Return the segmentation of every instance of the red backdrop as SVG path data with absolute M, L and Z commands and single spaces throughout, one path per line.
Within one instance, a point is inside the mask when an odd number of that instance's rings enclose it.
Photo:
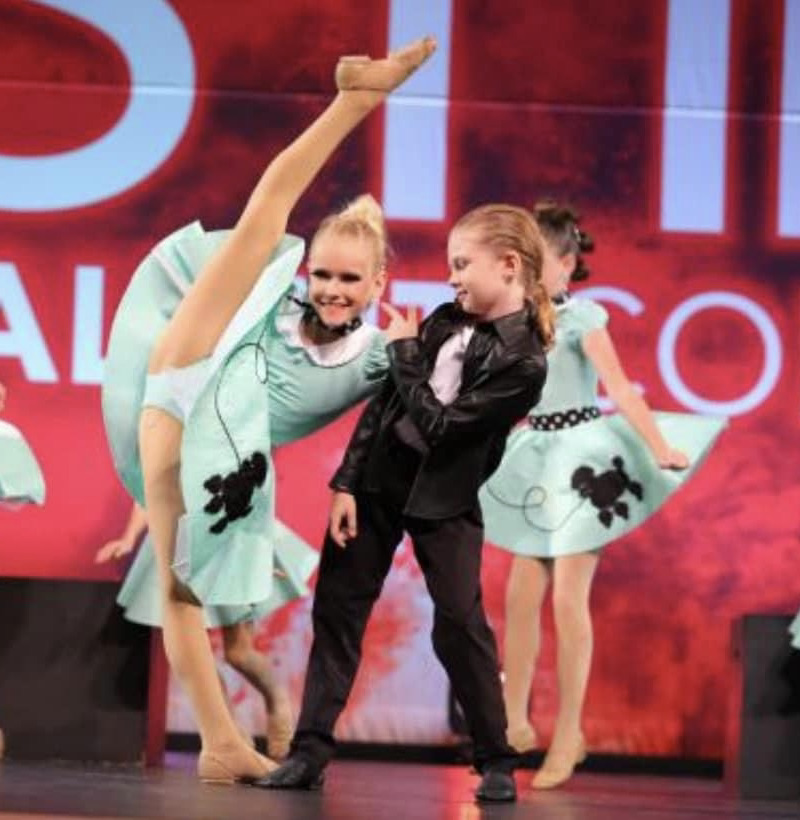
M 508 0 L 501 4 L 459 0 L 440 4 L 447 10 L 442 53 L 444 145 L 441 173 L 442 219 L 392 218 L 396 299 L 411 282 L 444 282 L 447 224 L 472 205 L 491 199 L 527 203 L 549 194 L 578 204 L 597 243 L 590 286 L 608 288 L 611 329 L 627 371 L 658 409 L 694 411 L 705 402 L 733 402 L 730 426 L 696 478 L 648 525 L 606 550 L 595 587 L 596 654 L 585 723 L 591 746 L 613 752 L 721 757 L 731 618 L 744 611 L 792 611 L 800 601 L 796 570 L 800 500 L 798 469 L 800 386 L 795 319 L 800 313 L 800 236 L 779 225 L 781 210 L 800 211 L 800 181 L 778 162 L 785 141 L 788 25 L 791 0 L 714 2 L 727 15 L 720 155 L 708 154 L 722 169 L 721 188 L 678 173 L 665 161 L 665 107 L 670 105 L 669 77 L 681 55 L 672 42 L 680 2 Z M 115 578 L 120 568 L 93 565 L 94 550 L 122 526 L 129 504 L 112 470 L 100 416 L 98 372 L 111 318 L 135 265 L 154 240 L 196 217 L 210 228 L 231 225 L 264 164 L 324 106 L 331 93 L 331 70 L 339 53 L 382 52 L 400 14 L 424 27 L 431 12 L 426 3 L 361 3 L 339 0 L 252 1 L 223 14 L 216 0 L 148 0 L 109 12 L 122 27 L 145 20 L 144 32 L 131 39 L 101 21 L 77 20 L 68 2 L 7 0 L 0 9 L 0 378 L 10 390 L 5 417 L 23 429 L 42 462 L 49 492 L 45 507 L 4 514 L 0 523 L 0 574 L 68 578 Z M 414 665 L 432 662 L 415 649 L 427 616 L 415 566 L 402 557 L 404 583 L 391 584 L 370 631 L 365 671 L 353 706 L 414 675 Z M 300 204 L 289 227 L 307 237 L 323 214 L 365 189 L 380 195 L 398 167 L 388 165 L 389 121 L 380 114 L 350 138 Z M 308 541 L 318 543 L 326 515 L 326 480 L 336 464 L 352 421 L 352 417 L 278 454 L 280 514 Z M 154 106 L 138 133 L 107 158 L 50 170 L 45 161 L 94 144 L 121 124 L 137 88 Z M 674 182 L 704 202 L 720 195 L 721 225 L 712 229 L 669 225 L 663 198 Z M 259 627 L 261 645 L 295 653 L 300 671 L 308 631 L 302 602 Z M 159 129 L 158 99 L 179 119 L 173 144 L 116 190 L 90 194 L 91 185 L 135 165 L 170 128 Z M 534 716 L 547 735 L 555 704 L 552 642 L 546 642 L 537 680 Z M 489 548 L 484 571 L 487 608 L 500 630 L 507 556 Z M 350 722 L 355 737 L 390 740 L 379 724 Z M 76 196 L 59 206 L 49 187 L 61 173 Z M 443 711 L 437 683 L 429 707 Z M 174 39 L 156 43 L 160 24 Z M 431 102 L 412 97 L 408 107 L 422 109 Z M 707 66 L 689 67 L 703 83 Z

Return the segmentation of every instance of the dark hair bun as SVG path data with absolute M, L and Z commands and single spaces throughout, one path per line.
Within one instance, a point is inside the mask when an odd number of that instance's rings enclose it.
M 589 234 L 577 227 L 577 224 L 575 228 L 576 237 L 580 253 L 586 253 L 594 251 L 594 240 Z
M 562 205 L 553 199 L 544 199 L 536 202 L 532 210 L 533 215 L 546 240 L 554 245 L 561 256 L 573 252 L 576 256 L 576 266 L 571 276 L 571 281 L 582 281 L 589 277 L 590 272 L 582 255 L 593 251 L 595 247 L 594 239 L 579 227 L 580 214 L 568 205 Z

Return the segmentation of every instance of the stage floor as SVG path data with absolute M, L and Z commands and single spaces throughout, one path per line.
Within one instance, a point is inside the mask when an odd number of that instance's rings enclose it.
M 194 755 L 170 754 L 164 770 L 10 762 L 0 763 L 0 819 L 45 817 L 52 818 L 140 818 L 268 820 L 476 820 L 480 818 L 535 818 L 539 820 L 618 820 L 638 817 L 654 820 L 797 818 L 800 812 L 796 802 L 741 801 L 726 796 L 719 780 L 580 773 L 563 790 L 536 793 L 527 787 L 531 773 L 525 770 L 516 773 L 521 798 L 517 804 L 477 807 L 472 800 L 477 779 L 465 767 L 453 766 L 340 761 L 331 764 L 324 789 L 317 793 L 269 792 L 243 786 L 225 787 L 200 784 L 193 775 Z

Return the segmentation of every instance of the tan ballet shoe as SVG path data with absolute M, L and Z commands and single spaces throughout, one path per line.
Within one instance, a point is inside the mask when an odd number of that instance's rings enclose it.
M 582 734 L 577 746 L 573 752 L 551 754 L 548 752 L 542 767 L 536 773 L 531 782 L 531 786 L 536 789 L 552 789 L 561 785 L 570 779 L 576 766 L 584 762 L 587 756 L 586 742 Z
M 281 761 L 287 757 L 294 732 L 294 719 L 291 707 L 287 704 L 285 708 L 267 712 L 267 723 L 266 732 L 267 748 L 270 758 Z
M 387 94 L 396 88 L 434 53 L 436 46 L 436 40 L 430 36 L 417 40 L 406 46 L 389 54 L 385 59 L 373 60 L 365 55 L 353 55 L 340 57 L 336 68 L 335 79 L 337 88 L 342 91 L 375 91 Z
M 535 729 L 527 722 L 513 727 L 509 727 L 506 732 L 506 738 L 509 745 L 517 752 L 521 754 L 528 752 L 536 748 L 537 742 L 537 737 Z
M 278 764 L 247 746 L 235 751 L 228 750 L 215 752 L 202 750 L 198 760 L 197 769 L 199 778 L 205 783 L 217 785 L 231 785 L 237 782 L 249 782 L 265 776 L 276 769 Z

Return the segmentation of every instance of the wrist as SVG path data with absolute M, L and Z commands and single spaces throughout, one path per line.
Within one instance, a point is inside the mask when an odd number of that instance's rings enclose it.
M 671 454 L 670 448 L 665 445 L 662 448 L 661 446 L 653 448 L 652 452 L 654 457 L 659 463 L 669 461 Z

